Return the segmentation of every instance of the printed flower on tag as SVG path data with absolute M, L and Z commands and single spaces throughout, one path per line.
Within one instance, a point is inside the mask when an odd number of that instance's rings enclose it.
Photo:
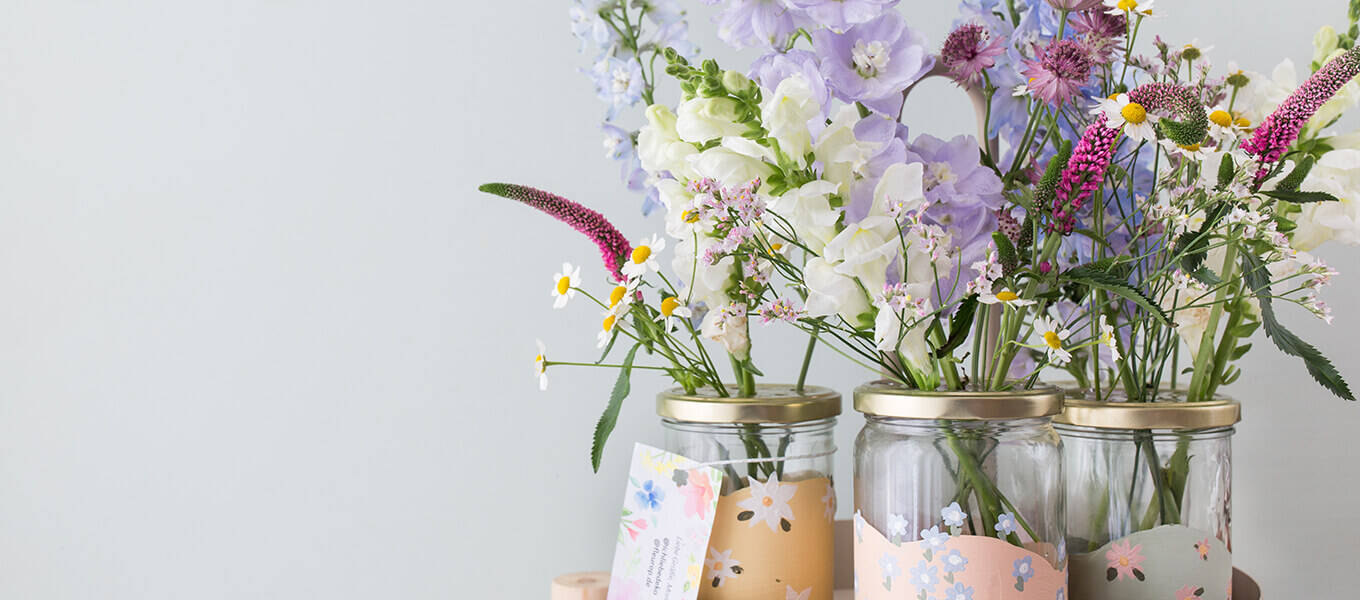
M 1012 574 L 1016 579 L 1015 588 L 1020 591 L 1024 591 L 1024 584 L 1032 578 L 1035 573 L 1033 569 L 1032 560 L 1032 556 L 1026 556 L 1013 561 L 1013 570 Z
M 1131 545 L 1129 541 L 1114 542 L 1106 554 L 1108 565 L 1106 579 L 1110 581 L 1131 577 L 1141 581 L 1145 580 L 1145 573 L 1140 569 L 1144 558 L 1140 553 L 1141 545 Z
M 789 503 L 798 489 L 794 484 L 780 484 L 777 476 L 772 475 L 768 481 L 763 483 L 756 480 L 751 481 L 751 496 L 737 503 L 744 510 L 737 515 L 738 521 L 748 521 L 748 525 L 754 526 L 758 522 L 763 522 L 773 531 L 791 531 L 794 515 Z
M 732 549 L 720 552 L 715 548 L 709 548 L 709 558 L 704 562 L 707 569 L 704 579 L 710 582 L 711 587 L 718 588 L 729 578 L 739 577 L 743 571 L 740 561 L 732 558 Z
M 661 503 L 665 496 L 664 492 L 657 486 L 653 480 L 647 480 L 635 495 L 640 510 L 648 510 L 655 511 L 660 509 Z
M 695 517 L 706 520 L 708 511 L 714 497 L 714 491 L 707 475 L 700 468 L 690 471 L 685 484 L 681 489 L 682 494 L 686 497 L 685 512 L 686 517 Z M 676 471 L 681 474 L 684 471 Z

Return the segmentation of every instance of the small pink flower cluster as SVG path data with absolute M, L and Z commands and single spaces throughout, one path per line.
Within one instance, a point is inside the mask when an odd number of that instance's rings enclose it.
M 792 322 L 798 319 L 801 313 L 788 299 L 781 298 L 768 302 L 759 308 L 759 314 L 764 325 L 774 321 Z

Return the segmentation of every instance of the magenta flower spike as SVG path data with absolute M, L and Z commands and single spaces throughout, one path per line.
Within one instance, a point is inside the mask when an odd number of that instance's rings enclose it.
M 1053 204 L 1049 229 L 1065 235 L 1072 233 L 1076 220 L 1076 214 L 1095 190 L 1099 187 L 1115 151 L 1120 130 L 1108 127 L 1106 115 L 1100 114 L 1084 132 L 1060 178 Z M 1208 123 L 1204 108 L 1189 89 L 1170 83 L 1148 83 L 1128 92 L 1129 100 L 1143 106 L 1148 112 L 1171 113 L 1182 121 L 1161 119 L 1158 128 L 1162 135 L 1178 144 L 1189 145 L 1201 142 L 1206 135 Z
M 1269 166 L 1279 161 L 1292 145 L 1307 122 L 1319 108 L 1336 94 L 1339 89 L 1360 73 L 1360 45 L 1330 61 L 1310 77 L 1275 110 L 1255 131 L 1250 139 L 1242 144 L 1242 148 L 1254 154 L 1262 164 L 1255 177 L 1258 183 L 1264 180 L 1269 171 Z
M 548 192 L 525 186 L 501 183 L 490 183 L 479 186 L 480 191 L 515 200 L 530 206 L 568 225 L 591 239 L 599 248 L 604 264 L 617 282 L 623 283 L 627 279 L 621 272 L 622 261 L 631 254 L 632 248 L 627 240 L 603 215 L 580 204 Z

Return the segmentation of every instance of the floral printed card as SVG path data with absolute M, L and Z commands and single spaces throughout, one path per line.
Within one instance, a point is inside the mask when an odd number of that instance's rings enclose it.
M 716 514 L 717 491 L 721 489 L 722 472 L 681 456 L 637 443 L 631 464 L 612 569 L 608 600 L 694 600 L 697 596 L 707 548 Z

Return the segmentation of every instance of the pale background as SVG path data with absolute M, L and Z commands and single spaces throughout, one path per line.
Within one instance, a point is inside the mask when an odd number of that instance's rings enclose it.
M 551 575 L 609 565 L 629 448 L 634 441 L 660 442 L 651 396 L 664 382 L 639 375 L 600 474 L 590 473 L 589 434 L 607 395 L 613 373 L 560 369 L 542 394 L 531 376 L 535 337 L 545 341 L 553 358 L 593 359 L 597 314 L 583 304 L 550 310 L 550 276 L 563 260 L 586 264 L 590 282 L 602 279 L 592 247 L 563 227 L 520 206 L 474 192 L 480 181 L 511 180 L 553 189 L 607 211 L 631 238 L 661 230 L 658 218 L 644 219 L 601 150 L 597 104 L 561 2 L 141 1 L 137 2 L 5 1 L 0 12 L 0 432 L 0 598 L 543 598 Z M 1259 340 L 1233 393 L 1247 406 L 1236 442 L 1235 544 L 1237 563 L 1257 576 L 1273 598 L 1353 598 L 1360 485 L 1354 437 L 1360 410 L 1320 392 L 1300 365 Z M 1162 2 L 1157 30 L 1176 44 L 1199 38 L 1215 60 L 1267 72 L 1283 55 L 1305 63 L 1316 26 L 1344 22 L 1345 1 Z M 1343 274 L 1327 295 L 1340 314 L 1330 328 L 1293 309 L 1285 317 L 1358 383 L 1360 249 L 1328 246 L 1323 253 Z M 913 133 L 972 132 L 968 111 L 949 83 L 927 83 L 909 106 Z M 772 379 L 791 379 L 802 342 L 762 332 L 755 354 Z M 905 2 L 911 23 L 939 44 L 955 12 L 953 2 Z M 846 392 L 868 375 L 826 353 L 810 379 Z M 746 64 L 709 35 L 711 9 L 691 0 L 698 42 L 729 65 Z M 848 482 L 853 437 L 863 420 L 851 411 L 840 422 L 838 472 Z M 842 485 L 842 518 L 850 513 L 849 485 Z

